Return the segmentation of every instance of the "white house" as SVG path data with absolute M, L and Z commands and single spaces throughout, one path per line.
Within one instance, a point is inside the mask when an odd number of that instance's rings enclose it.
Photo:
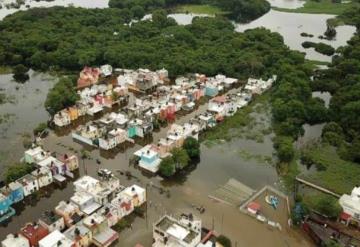
M 39 188 L 41 188 L 50 185 L 53 181 L 53 177 L 51 171 L 48 167 L 39 167 L 41 168 L 37 169 L 31 173 L 37 180 L 38 182 Z
M 67 109 L 63 109 L 55 114 L 54 117 L 53 122 L 54 122 L 56 126 L 61 127 L 69 125 L 71 122 L 70 114 L 68 113 Z
M 158 221 L 153 225 L 153 236 L 154 242 L 151 247 L 170 247 L 174 246 L 181 247 L 196 247 L 201 241 L 201 220 L 195 220 L 192 215 L 182 215 L 180 219 L 176 219 L 170 216 L 165 215 Z
M 340 197 L 339 202 L 342 208 L 343 208 L 343 212 L 341 216 L 342 220 L 346 221 L 347 224 L 352 220 L 357 222 L 360 223 L 360 186 L 358 187 L 354 187 L 350 195 L 346 194 L 344 194 Z
M 39 241 L 39 247 L 72 247 L 72 241 L 59 231 L 57 230 L 55 230 L 45 237 Z
M 100 208 L 102 205 L 96 202 L 93 196 L 86 192 L 77 192 L 71 197 L 70 201 L 80 208 L 80 210 L 87 215 L 89 215 L 91 214 Z
M 30 245 L 29 240 L 21 235 L 16 235 L 10 234 L 1 242 L 1 246 L 4 247 L 30 247 Z
M 38 181 L 33 175 L 29 174 L 26 175 L 16 181 L 18 182 L 23 186 L 24 194 L 25 197 L 32 194 L 37 191 L 39 190 L 39 186 Z
M 143 188 L 135 184 L 131 186 L 126 188 L 121 192 L 131 198 L 132 202 L 132 203 L 134 206 L 135 207 L 141 206 L 146 200 L 146 190 Z
M 110 65 L 102 65 L 100 68 L 101 74 L 106 77 L 111 75 L 113 70 L 112 66 Z
M 39 219 L 39 224 L 45 228 L 50 232 L 57 230 L 61 231 L 65 229 L 65 222 L 63 217 L 59 215 L 55 214 L 55 212 L 53 211 L 45 211 L 41 216 Z
M 37 163 L 41 161 L 50 156 L 50 154 L 42 149 L 42 147 L 38 146 L 33 148 L 32 148 L 25 151 L 24 155 L 24 159 L 26 163 L 31 164 L 33 163 Z

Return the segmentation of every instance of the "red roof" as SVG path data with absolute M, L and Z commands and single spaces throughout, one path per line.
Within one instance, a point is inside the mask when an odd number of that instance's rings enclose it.
M 35 224 L 28 223 L 26 226 L 21 229 L 20 234 L 27 238 L 32 246 L 37 246 L 39 241 L 43 238 L 49 234 L 48 230 L 42 226 L 38 224 L 34 225 Z
M 250 202 L 247 207 L 250 209 L 254 210 L 255 211 L 259 211 L 261 207 L 261 205 L 255 202 Z
M 348 214 L 344 212 L 343 211 L 340 215 L 340 219 L 343 220 L 347 221 L 348 220 L 351 218 L 351 215 Z
M 226 100 L 225 96 L 218 96 L 214 98 L 211 100 L 218 103 L 225 103 L 226 101 Z

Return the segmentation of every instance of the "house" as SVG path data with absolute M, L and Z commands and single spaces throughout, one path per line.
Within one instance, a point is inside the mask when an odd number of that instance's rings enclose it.
M 357 223 L 357 225 L 360 225 L 360 187 L 354 187 L 350 195 L 346 194 L 344 194 L 340 197 L 339 202 L 343 210 L 343 212 L 341 215 L 340 219 L 346 223 L 347 225 L 351 222 Z
M 118 145 L 126 141 L 127 137 L 126 135 L 126 131 L 120 128 L 110 130 L 104 137 L 99 138 L 99 146 L 101 149 L 108 150 L 115 148 Z
M 39 186 L 37 178 L 30 174 L 28 174 L 17 180 L 17 182 L 21 184 L 23 188 L 24 194 L 25 198 L 26 197 L 29 195 L 30 195 L 39 190 Z
M 132 204 L 135 206 L 133 207 L 138 207 L 142 205 L 142 204 L 146 202 L 146 190 L 143 188 L 135 184 L 131 186 L 124 189 L 121 193 L 122 194 L 124 194 L 130 198 L 131 198 L 132 202 Z
M 39 241 L 39 247 L 73 247 L 72 242 L 72 241 L 59 231 L 57 230 L 55 230 Z
M 106 128 L 93 124 L 89 123 L 91 124 L 89 124 L 85 126 L 79 126 L 76 130 L 72 132 L 72 138 L 89 145 L 92 146 L 96 146 L 98 141 L 98 138 L 102 136 L 105 131 L 106 133 Z
M 217 96 L 210 100 L 208 106 L 208 111 L 223 115 L 224 116 L 226 112 L 226 97 L 224 96 Z
M 84 214 L 89 215 L 91 214 L 100 208 L 102 205 L 96 202 L 93 196 L 86 192 L 75 192 L 75 194 L 71 197 L 70 201 L 78 207 Z
M 151 133 L 153 130 L 153 126 L 152 122 L 140 119 L 134 119 L 130 121 L 128 125 L 128 137 L 131 138 L 138 136 L 142 138 L 146 135 Z
M 75 224 L 81 220 L 83 215 L 78 206 L 73 203 L 69 201 L 68 202 L 62 201 L 55 207 L 55 213 L 60 216 L 64 218 L 64 222 L 67 227 L 69 227 Z
M 59 127 L 63 127 L 69 125 L 70 125 L 71 121 L 71 117 L 69 111 L 67 109 L 63 109 L 55 114 L 53 120 L 54 124 Z
M 56 212 L 53 211 L 45 211 L 41 216 L 38 222 L 39 224 L 45 228 L 50 232 L 52 232 L 56 230 L 61 231 L 65 229 L 65 223 L 64 218 L 54 213 Z
M 23 187 L 20 183 L 15 181 L 16 182 L 12 182 L 2 188 L 1 189 L 1 193 L 6 196 L 10 199 L 12 204 L 16 203 L 23 200 L 24 196 L 24 192 Z
M 15 234 L 16 235 L 10 234 L 1 242 L 1 247 L 30 247 L 30 243 L 29 243 L 28 239 L 27 239 L 21 235 Z
M 84 226 L 82 222 L 80 222 L 75 225 L 72 226 L 64 232 L 64 235 L 69 239 L 72 241 L 72 247 L 87 247 L 91 245 L 92 237 L 92 232 L 88 228 Z
M 159 153 L 154 149 L 152 145 L 147 145 L 134 153 L 134 155 L 140 158 L 139 163 L 138 163 L 140 167 L 153 173 L 156 173 L 159 169 L 159 165 L 160 167 L 161 160 L 159 156 Z
M 53 176 L 51 170 L 47 167 L 40 167 L 31 173 L 31 175 L 32 175 L 36 178 L 38 182 L 39 188 L 45 187 L 49 185 L 53 182 Z
M 101 74 L 106 77 L 110 76 L 111 74 L 112 76 L 113 69 L 111 65 L 102 65 L 100 68 Z
M 78 78 L 77 84 L 77 88 L 79 89 L 87 87 L 97 83 L 101 72 L 99 68 L 84 67 L 84 68 L 80 73 L 79 80 Z
M 213 115 L 209 113 L 206 113 L 202 114 L 198 117 L 200 121 L 200 125 L 204 125 L 206 130 L 206 128 L 211 128 L 215 126 L 216 126 L 216 121 L 214 115 Z
M 113 230 L 108 226 L 106 218 L 102 216 L 97 213 L 94 213 L 83 220 L 83 225 L 89 229 L 92 233 L 92 243 L 97 246 L 100 247 L 105 247 L 109 246 L 119 238 L 119 237 L 118 233 Z
M 128 215 L 132 213 L 134 209 L 133 201 L 131 196 L 130 196 L 125 193 L 120 193 L 122 192 L 118 193 L 116 197 L 111 201 L 111 205 L 113 205 L 117 210 L 117 212 L 119 220 Z
M 110 178 L 106 180 L 100 181 L 96 179 L 89 176 L 84 176 L 75 181 L 74 183 L 75 191 L 80 192 L 85 192 L 91 195 L 98 204 L 104 205 L 108 203 L 114 198 L 116 193 L 120 188 L 120 180 L 115 177 Z
M 154 241 L 152 245 L 154 247 L 169 247 L 173 246 L 182 247 L 196 247 L 201 241 L 201 221 L 194 219 L 192 215 L 181 215 L 180 219 L 176 219 L 170 216 L 166 215 L 160 218 L 153 226 L 153 237 Z
M 217 95 L 219 92 L 218 86 L 217 83 L 216 83 L 212 81 L 208 81 L 207 83 L 206 81 L 205 88 L 205 96 L 213 97 Z
M 119 208 L 110 203 L 108 203 L 102 208 L 98 211 L 99 214 L 106 218 L 108 226 L 111 227 L 117 224 L 118 222 L 122 217 L 122 216 L 120 213 L 120 212 Z
M 39 162 L 38 161 L 38 166 L 47 168 L 50 170 L 53 177 L 54 181 L 61 182 L 65 181 L 67 179 L 63 176 L 65 175 L 67 170 L 67 166 L 64 163 L 52 156 L 50 156 L 45 159 Z
M 50 153 L 43 150 L 42 147 L 38 146 L 33 148 L 32 148 L 25 151 L 24 156 L 24 161 L 29 164 L 35 164 L 41 161 L 50 156 Z
M 68 171 L 74 171 L 78 169 L 79 168 L 79 164 L 78 157 L 75 155 L 69 155 L 65 154 L 61 156 L 60 155 L 59 159 L 61 162 L 65 164 L 67 172 Z
M 35 223 L 27 223 L 22 229 L 21 227 L 20 233 L 23 237 L 27 238 L 29 242 L 31 247 L 39 247 L 39 241 L 45 237 L 49 234 L 49 231 L 45 228 L 42 226 Z
M 11 207 L 12 203 L 11 198 L 10 200 L 10 195 L 7 196 L 1 193 L 0 194 L 0 222 L 2 222 L 6 220 L 12 216 L 15 215 L 15 210 Z

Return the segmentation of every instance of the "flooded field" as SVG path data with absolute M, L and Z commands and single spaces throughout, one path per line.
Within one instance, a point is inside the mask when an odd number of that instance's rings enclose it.
M 334 15 L 314 14 L 308 14 L 288 13 L 272 10 L 271 9 L 268 13 L 258 19 L 246 24 L 237 24 L 236 31 L 242 32 L 248 29 L 263 27 L 279 33 L 283 36 L 285 45 L 286 43 L 291 49 L 300 51 L 306 53 L 306 58 L 311 60 L 324 61 L 328 62 L 331 61 L 331 56 L 322 55 L 313 49 L 304 49 L 301 44 L 305 41 L 322 42 L 331 45 L 336 49 L 340 46 L 345 45 L 348 40 L 352 37 L 356 30 L 355 26 L 344 25 L 336 28 L 337 34 L 335 39 L 330 41 L 330 40 L 319 39 L 318 36 L 322 35 L 326 30 L 326 20 L 335 17 Z M 314 38 L 303 37 L 299 34 L 303 32 L 314 35 Z
M 5 104 L 0 104 L 0 117 L 4 120 L 0 122 L 0 133 L 1 137 L 0 148 L 0 161 L 1 163 L 0 170 L 2 173 L 4 166 L 8 166 L 8 162 L 14 162 L 20 160 L 23 150 L 23 141 L 31 138 L 32 131 L 40 122 L 45 122 L 50 118 L 44 107 L 44 103 L 48 91 L 55 83 L 57 79 L 46 74 L 29 71 L 30 79 L 24 83 L 18 83 L 14 81 L 11 74 L 0 75 L 0 93 L 6 94 L 8 99 Z

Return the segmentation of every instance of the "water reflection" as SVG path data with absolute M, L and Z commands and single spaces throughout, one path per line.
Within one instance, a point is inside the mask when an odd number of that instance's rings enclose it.
M 336 28 L 337 34 L 334 40 L 322 40 L 317 37 L 321 35 L 326 31 L 326 20 L 335 17 L 334 15 L 316 14 L 308 14 L 288 13 L 272 10 L 271 9 L 268 13 L 253 22 L 245 24 L 236 24 L 236 31 L 242 32 L 248 29 L 251 29 L 259 27 L 264 27 L 274 32 L 278 32 L 283 36 L 285 44 L 294 50 L 298 50 L 306 53 L 306 57 L 307 59 L 330 62 L 332 57 L 323 55 L 313 50 L 315 49 L 304 49 L 301 44 L 305 41 L 322 42 L 330 45 L 337 49 L 340 46 L 346 45 L 346 42 L 352 37 L 356 30 L 355 26 L 340 26 Z M 314 38 L 309 38 L 300 36 L 302 32 L 313 34 Z

